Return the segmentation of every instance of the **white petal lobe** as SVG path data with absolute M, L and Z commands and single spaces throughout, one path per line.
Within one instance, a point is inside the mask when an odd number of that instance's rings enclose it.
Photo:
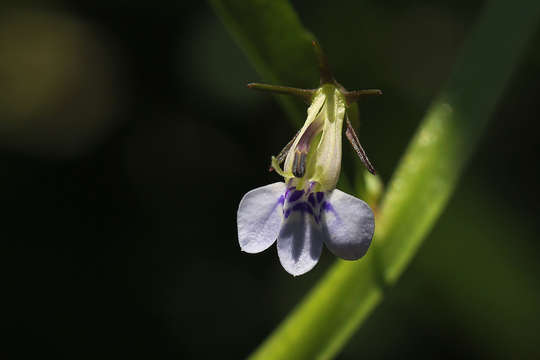
M 355 197 L 336 189 L 328 194 L 327 201 L 329 205 L 322 213 L 323 232 L 325 233 L 325 242 L 330 251 L 340 258 L 347 260 L 355 260 L 364 256 L 370 246 L 374 231 L 375 225 L 373 212 L 367 203 Z
M 252 190 L 245 194 L 240 203 L 237 214 L 237 222 L 239 243 L 242 250 L 249 253 L 257 253 L 263 251 L 272 245 L 276 240 L 280 230 L 282 219 L 282 209 L 283 203 L 279 200 L 286 190 L 286 186 L 282 181 Z
M 293 212 L 288 218 L 284 220 L 278 239 L 277 244 L 279 258 L 282 265 L 285 270 L 294 276 L 301 275 L 311 270 L 317 263 L 321 254 L 323 241 L 323 235 L 320 226 L 316 224 L 312 216 L 306 213 L 298 212 Z

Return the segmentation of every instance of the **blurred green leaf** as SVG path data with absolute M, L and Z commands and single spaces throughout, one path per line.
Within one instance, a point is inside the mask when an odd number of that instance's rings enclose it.
M 361 261 L 353 262 L 339 261 L 294 311 L 253 355 L 253 359 L 274 359 L 291 358 L 298 359 L 331 358 L 340 350 L 351 335 L 383 297 L 385 287 L 395 283 L 440 215 L 477 143 L 482 132 L 529 39 L 534 33 L 540 14 L 540 2 L 525 0 L 510 3 L 502 0 L 494 0 L 489 2 L 465 45 L 461 56 L 447 85 L 430 107 L 397 170 L 384 197 L 377 221 L 374 243 L 367 257 Z M 305 69 L 314 62 L 307 39 L 311 36 L 301 25 L 287 1 L 215 1 L 211 3 L 264 78 L 278 82 L 282 79 L 300 81 L 293 86 L 304 86 L 301 82 Z M 282 99 L 285 108 L 291 115 L 293 107 Z
M 303 27 L 296 13 L 288 1 L 284 0 L 259 0 L 255 1 L 235 0 L 210 0 L 214 9 L 245 53 L 264 81 L 271 84 L 282 85 L 304 88 L 314 88 L 318 83 L 317 63 L 311 44 L 314 36 Z M 303 123 L 306 111 L 304 104 L 297 100 L 283 95 L 276 95 L 280 103 L 291 118 L 298 124 Z
M 433 233 L 434 244 L 431 240 L 422 249 L 423 255 L 418 263 L 418 267 L 433 284 L 437 284 L 438 291 L 445 300 L 444 306 L 456 322 L 461 322 L 468 333 L 468 337 L 475 339 L 475 343 L 482 345 L 489 359 L 527 358 L 540 358 L 540 351 L 537 342 L 540 325 L 537 320 L 540 316 L 540 290 L 537 279 L 540 268 L 535 252 L 521 239 L 535 239 L 535 233 L 529 219 L 509 210 L 508 205 L 498 199 L 486 195 L 485 184 L 474 184 L 459 189 L 459 198 L 455 198 Z M 461 225 L 456 227 L 456 221 Z
M 540 350 L 536 340 L 540 331 L 540 325 L 537 320 L 540 316 L 540 287 L 536 277 L 540 270 L 535 247 L 528 242 L 536 238 L 534 219 L 512 209 L 509 204 L 501 200 L 499 191 L 495 192 L 477 177 L 477 173 L 472 172 L 463 177 L 441 218 L 398 283 L 392 288 L 391 293 L 369 317 L 347 345 L 342 355 L 343 359 L 356 359 L 361 352 L 364 358 L 395 358 L 404 353 L 413 353 L 420 358 L 430 358 L 445 350 L 432 345 L 438 341 L 443 343 L 457 333 L 456 344 L 448 343 L 448 348 L 468 358 L 505 359 L 540 359 Z M 416 345 L 425 340 L 427 335 L 431 344 L 422 349 Z M 453 358 L 451 352 L 445 354 L 443 358 Z
M 270 84 L 290 86 L 309 89 L 317 87 L 319 83 L 319 75 L 317 67 L 317 60 L 312 44 L 315 39 L 314 35 L 304 28 L 288 0 L 260 0 L 254 1 L 232 0 L 209 0 L 215 11 L 251 62 L 264 81 Z M 294 123 L 298 125 L 303 124 L 306 114 L 306 106 L 300 101 L 285 95 L 275 95 L 278 100 Z M 353 125 L 358 126 L 358 106 L 354 103 L 347 112 Z

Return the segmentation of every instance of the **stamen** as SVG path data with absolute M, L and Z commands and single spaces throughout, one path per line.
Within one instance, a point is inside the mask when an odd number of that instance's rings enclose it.
M 311 123 L 302 135 L 295 148 L 293 161 L 292 168 L 292 172 L 294 176 L 300 178 L 305 175 L 306 167 L 307 156 L 309 151 L 310 145 L 312 141 L 314 136 L 319 133 L 322 129 L 324 121 L 320 117 L 322 109 L 316 116 L 315 120 Z M 324 105 L 320 108 L 323 109 Z
M 296 150 L 294 156 L 292 168 L 292 171 L 295 177 L 299 177 L 300 178 L 304 176 L 305 172 L 305 168 L 307 156 L 307 152 Z

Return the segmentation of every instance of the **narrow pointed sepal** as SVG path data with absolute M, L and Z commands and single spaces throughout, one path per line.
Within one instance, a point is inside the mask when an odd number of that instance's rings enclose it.
M 330 251 L 340 258 L 347 260 L 356 260 L 364 256 L 369 248 L 374 233 L 375 225 L 373 212 L 366 202 L 336 189 L 327 195 L 326 202 L 322 207 L 321 215 L 323 227 L 324 238 L 326 245 Z
M 346 121 L 346 129 L 345 133 L 347 138 L 351 144 L 354 150 L 364 165 L 371 174 L 376 175 L 375 169 L 371 163 L 357 136 L 355 131 L 347 116 Z
M 354 103 L 360 99 L 362 97 L 368 95 L 381 95 L 383 94 L 381 90 L 377 89 L 367 89 L 363 90 L 345 91 L 344 90 L 343 94 L 345 98 L 348 105 L 350 105 Z
M 285 86 L 272 85 L 268 84 L 256 83 L 248 83 L 247 86 L 248 88 L 260 91 L 270 92 L 278 94 L 288 95 L 292 95 L 298 97 L 302 99 L 307 103 L 311 103 L 315 90 L 311 89 L 303 89 Z
M 249 253 L 257 253 L 265 250 L 275 242 L 278 236 L 280 229 L 282 220 L 284 197 L 286 186 L 283 182 L 280 182 L 257 188 L 245 194 L 240 203 L 237 214 L 237 221 L 239 244 L 242 250 Z

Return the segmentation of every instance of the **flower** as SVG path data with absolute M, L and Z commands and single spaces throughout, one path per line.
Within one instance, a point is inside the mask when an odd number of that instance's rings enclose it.
M 347 125 L 346 134 L 353 147 L 370 172 L 375 173 L 346 115 L 346 107 L 361 94 L 380 94 L 379 90 L 348 92 L 331 77 L 320 78 L 322 84 L 317 90 L 306 90 L 260 84 L 247 85 L 260 90 L 267 90 L 298 95 L 311 101 L 303 127 L 277 157 L 272 157 L 272 169 L 284 178 L 284 182 L 279 182 L 257 188 L 246 193 L 240 202 L 237 214 L 238 237 L 241 250 L 250 253 L 260 253 L 276 242 L 279 259 L 284 269 L 294 276 L 306 273 L 317 264 L 324 244 L 335 255 L 346 260 L 357 260 L 365 255 L 371 243 L 374 231 L 374 215 L 370 207 L 363 201 L 335 188 L 339 178 L 341 163 L 342 132 L 344 119 Z M 328 76 L 329 70 L 325 67 L 320 73 Z M 322 61 L 323 67 L 328 65 Z
M 238 233 L 241 249 L 248 253 L 256 253 L 266 250 L 277 240 L 278 255 L 283 268 L 294 276 L 301 275 L 312 269 L 317 263 L 322 251 L 323 243 L 337 256 L 347 260 L 355 260 L 364 256 L 370 245 L 374 230 L 374 218 L 372 210 L 365 202 L 337 189 L 330 191 L 312 191 L 308 189 L 300 190 L 293 186 L 278 182 L 249 191 L 241 200 L 238 211 Z

